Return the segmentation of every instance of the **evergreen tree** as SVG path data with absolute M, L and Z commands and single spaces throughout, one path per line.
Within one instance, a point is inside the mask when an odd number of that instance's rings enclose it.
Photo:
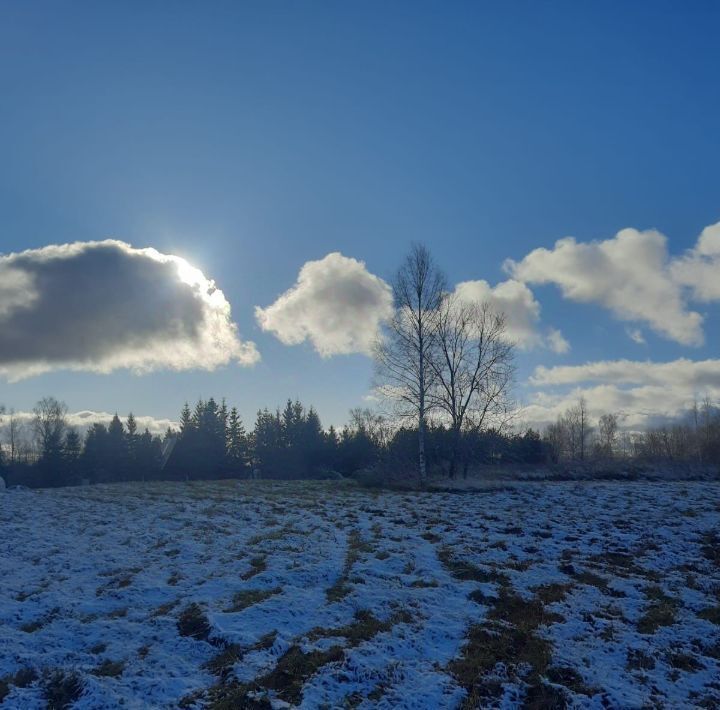
M 33 410 L 34 415 L 33 424 L 36 440 L 40 449 L 40 459 L 38 463 L 39 480 L 48 485 L 61 485 L 62 481 L 56 480 L 57 471 L 63 471 L 63 446 L 65 433 L 67 429 L 67 405 L 51 397 L 45 397 L 39 401 Z
M 181 412 L 180 429 L 181 436 L 185 434 L 189 431 L 194 428 L 193 418 L 188 403 L 186 402 Z
M 102 424 L 95 422 L 87 432 L 81 460 L 81 466 L 87 477 L 91 480 L 95 482 L 107 481 L 109 476 L 107 468 L 109 461 L 108 448 L 107 444 L 108 434 L 107 428 Z
M 127 434 L 129 439 L 136 436 L 137 432 L 137 423 L 134 416 L 132 412 L 130 412 L 127 418 L 126 424 L 126 428 Z
M 234 407 L 229 411 L 226 437 L 227 445 L 226 449 L 229 469 L 231 474 L 240 474 L 249 464 L 249 453 L 248 438 L 236 407 Z
M 130 473 L 131 477 L 134 477 L 134 471 L 132 470 L 137 463 L 137 440 L 138 436 L 137 431 L 137 423 L 133 414 L 130 412 L 126 421 L 126 437 L 128 457 L 130 468 Z
M 260 469 L 263 476 L 271 476 L 276 475 L 280 467 L 281 454 L 284 447 L 283 436 L 283 429 L 279 411 L 273 414 L 266 408 L 258 411 L 253 436 L 253 442 L 254 464 Z
M 180 437 L 165 468 L 175 478 L 213 478 L 223 475 L 226 467 L 226 415 L 213 397 L 206 401 L 199 399 L 191 415 L 189 405 L 185 405 L 181 414 L 181 426 Z
M 107 428 L 107 440 L 106 442 L 108 458 L 106 468 L 109 474 L 109 480 L 114 481 L 127 480 L 129 473 L 129 466 L 128 447 L 124 427 L 116 412 Z
M 76 430 L 71 428 L 66 433 L 63 447 L 64 479 L 66 484 L 78 479 L 81 472 L 79 463 L 82 450 L 82 443 L 79 435 Z
M 159 472 L 162 456 L 161 442 L 159 437 L 153 437 L 146 427 L 144 434 L 138 435 L 136 443 L 136 470 L 135 475 L 143 480 L 155 478 Z

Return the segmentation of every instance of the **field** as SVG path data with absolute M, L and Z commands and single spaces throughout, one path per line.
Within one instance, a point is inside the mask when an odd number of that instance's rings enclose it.
M 40 491 L 8 491 L 0 497 L 0 706 L 11 708 L 213 707 L 217 708 L 324 707 L 448 708 L 463 707 L 711 708 L 720 706 L 720 488 L 717 483 L 523 483 L 465 494 L 368 491 L 337 483 L 197 482 L 116 485 Z

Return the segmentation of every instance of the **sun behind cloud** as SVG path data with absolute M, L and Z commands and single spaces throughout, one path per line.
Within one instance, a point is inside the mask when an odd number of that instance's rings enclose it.
M 181 257 L 161 253 L 152 248 L 138 249 L 118 239 L 57 245 L 0 256 L 0 278 L 4 307 L 0 312 L 0 373 L 13 380 L 57 369 L 85 370 L 104 373 L 123 368 L 142 373 L 162 369 L 183 370 L 197 368 L 211 370 L 234 361 L 241 365 L 251 365 L 261 359 L 254 342 L 241 340 L 231 314 L 231 308 L 222 291 L 198 269 Z

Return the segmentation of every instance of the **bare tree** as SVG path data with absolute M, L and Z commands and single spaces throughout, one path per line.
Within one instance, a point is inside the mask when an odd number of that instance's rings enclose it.
M 381 448 L 387 446 L 392 436 L 392 428 L 385 416 L 370 409 L 366 408 L 354 408 L 350 410 L 350 427 L 355 431 L 364 433 L 377 446 Z
M 436 346 L 430 360 L 435 385 L 431 391 L 431 402 L 449 418 L 452 436 L 449 476 L 454 477 L 463 429 L 468 425 L 479 432 L 489 419 L 497 423 L 498 418 L 508 411 L 508 395 L 514 372 L 513 359 L 513 344 L 508 340 L 505 316 L 494 312 L 487 303 L 462 301 L 453 295 L 446 295 L 438 309 Z
M 592 429 L 589 423 L 587 406 L 587 402 L 584 397 L 580 397 L 576 406 L 568 409 L 564 417 L 566 427 L 567 427 L 570 458 L 584 460 L 586 457 L 587 441 Z
M 15 463 L 18 456 L 18 452 L 20 447 L 21 422 L 15 414 L 15 410 L 11 409 L 9 415 L 7 434 L 9 448 L 10 460 L 11 464 Z
M 616 448 L 618 428 L 618 417 L 613 413 L 602 415 L 599 420 L 598 431 L 598 438 L 599 450 L 602 456 L 607 457 L 612 457 Z
M 558 417 L 557 421 L 548 425 L 545 430 L 544 435 L 544 440 L 550 448 L 551 455 L 551 459 L 556 463 L 562 459 L 567 450 L 567 430 L 563 417 Z
M 34 417 L 33 422 L 33 427 L 37 444 L 40 451 L 40 456 L 47 459 L 52 459 L 60 454 L 67 426 L 67 405 L 52 397 L 45 397 L 38 402 L 33 410 Z
M 442 300 L 445 289 L 445 280 L 425 246 L 414 244 L 392 283 L 395 307 L 395 313 L 375 347 L 376 377 L 383 386 L 384 393 L 395 401 L 399 414 L 413 418 L 417 422 L 418 436 L 418 459 L 420 480 L 423 485 L 427 478 L 425 451 L 425 431 L 428 412 L 431 405 L 429 395 L 434 383 L 434 371 L 431 365 L 432 353 L 437 341 L 438 308 Z
M 570 408 L 563 414 L 559 415 L 557 421 L 546 429 L 545 437 L 552 449 L 555 459 L 585 460 L 588 438 L 592 431 L 589 420 L 586 398 L 581 397 L 576 405 Z

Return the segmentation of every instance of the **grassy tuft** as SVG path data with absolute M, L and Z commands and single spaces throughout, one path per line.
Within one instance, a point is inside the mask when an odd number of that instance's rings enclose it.
M 440 561 L 450 574 L 455 578 L 462 581 L 476 581 L 482 583 L 487 583 L 492 582 L 504 585 L 510 584 L 508 576 L 495 570 L 486 571 L 468 561 L 460 560 L 454 557 L 449 547 L 443 547 L 438 552 L 438 557 Z
M 716 606 L 707 608 L 698 612 L 697 616 L 702 619 L 709 621 L 714 624 L 720 625 L 720 605 Z
M 267 569 L 266 556 L 257 556 L 250 559 L 250 569 L 241 576 L 241 579 L 245 581 L 261 573 Z
M 233 597 L 231 606 L 226 609 L 227 612 L 239 612 L 253 605 L 261 602 L 272 596 L 282 592 L 280 586 L 272 589 L 262 589 L 242 590 L 237 592 Z
M 211 627 L 206 615 L 197 603 L 192 603 L 181 612 L 177 622 L 177 628 L 180 635 L 184 637 L 190 637 L 195 639 L 207 641 L 210 635 Z
M 48 710 L 66 710 L 79 700 L 84 690 L 82 682 L 79 676 L 74 673 L 66 673 L 63 671 L 59 670 L 50 674 L 45 681 L 44 690 L 44 694 Z
M 113 661 L 106 659 L 92 671 L 93 675 L 101 677 L 118 677 L 122 675 L 126 665 L 125 661 Z

